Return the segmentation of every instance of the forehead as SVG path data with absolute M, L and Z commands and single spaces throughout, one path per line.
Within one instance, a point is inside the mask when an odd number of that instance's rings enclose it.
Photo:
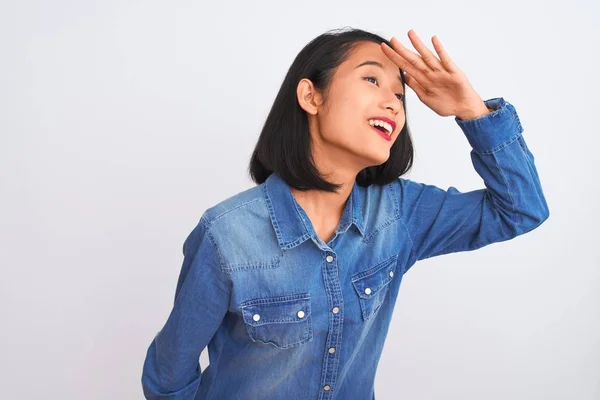
M 372 42 L 358 42 L 348 55 L 347 59 L 339 66 L 344 68 L 345 72 L 349 73 L 363 69 L 372 68 L 381 69 L 373 64 L 369 67 L 361 67 L 357 69 L 355 68 L 366 61 L 374 61 L 383 65 L 383 71 L 391 76 L 393 76 L 395 80 L 399 80 L 399 67 L 390 60 L 383 52 L 379 44 Z

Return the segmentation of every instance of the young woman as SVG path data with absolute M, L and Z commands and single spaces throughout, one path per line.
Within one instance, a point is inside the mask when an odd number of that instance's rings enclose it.
M 432 42 L 437 55 L 432 54 L 412 30 L 407 34 L 418 53 L 408 50 L 394 38 L 389 42 L 375 34 L 356 29 L 325 33 L 309 43 L 297 56 L 289 70 L 267 118 L 250 162 L 250 175 L 258 185 L 208 208 L 183 244 L 184 259 L 176 289 L 174 305 L 166 323 L 149 346 L 142 374 L 143 391 L 147 399 L 373 399 L 375 374 L 403 275 L 418 260 L 449 253 L 474 250 L 495 242 L 505 241 L 534 229 L 550 216 L 532 155 L 522 135 L 523 130 L 514 107 L 501 97 L 483 101 L 434 35 Z M 451 186 L 448 190 L 402 178 L 412 165 L 413 149 L 406 119 L 406 84 L 420 100 L 440 116 L 453 116 L 469 141 L 473 166 L 484 182 L 485 188 L 464 193 Z M 201 372 L 198 355 L 207 345 L 211 364 Z

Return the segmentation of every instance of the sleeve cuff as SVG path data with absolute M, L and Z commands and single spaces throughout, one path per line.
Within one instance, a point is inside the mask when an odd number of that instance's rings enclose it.
M 478 153 L 492 153 L 500 149 L 520 135 L 523 131 L 518 115 L 513 105 L 506 101 L 501 97 L 487 99 L 484 102 L 487 108 L 494 110 L 484 115 L 476 118 L 464 120 L 455 117 L 455 120 L 464 133 L 471 147 Z

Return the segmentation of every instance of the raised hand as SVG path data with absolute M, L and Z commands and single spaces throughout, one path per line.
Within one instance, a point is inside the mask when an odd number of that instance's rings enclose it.
M 456 116 L 460 119 L 469 119 L 479 117 L 491 111 L 486 106 L 483 100 L 473 88 L 464 73 L 457 67 L 443 47 L 437 36 L 432 36 L 432 42 L 439 59 L 423 44 L 415 32 L 412 29 L 407 33 L 418 54 L 406 48 L 394 36 L 390 41 L 392 48 L 381 42 L 381 47 L 384 54 L 400 68 L 404 73 L 406 84 L 413 89 L 421 101 L 440 116 Z

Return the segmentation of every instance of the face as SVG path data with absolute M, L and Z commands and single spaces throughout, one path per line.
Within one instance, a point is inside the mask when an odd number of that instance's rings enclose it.
M 377 43 L 369 42 L 359 42 L 348 57 L 336 70 L 332 79 L 326 102 L 319 102 L 322 98 L 315 98 L 316 106 L 308 115 L 313 145 L 317 147 L 320 158 L 347 165 L 327 165 L 328 169 L 353 169 L 357 172 L 369 166 L 383 164 L 389 157 L 390 149 L 405 124 L 405 116 L 403 106 L 404 89 L 400 80 L 399 69 L 383 52 Z M 392 127 L 391 135 L 387 136 L 385 127 L 372 126 L 376 120 L 378 125 L 382 120 L 387 122 L 387 128 Z

